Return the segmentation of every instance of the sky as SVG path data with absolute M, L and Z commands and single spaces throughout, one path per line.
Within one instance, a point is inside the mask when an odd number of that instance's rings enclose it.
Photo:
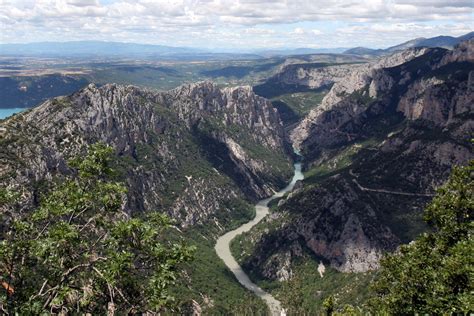
M 21 43 L 45 41 L 58 41 L 97 40 L 127 42 L 206 48 L 236 50 L 307 47 L 312 48 L 326 48 L 362 46 L 374 48 L 384 48 L 418 37 L 431 37 L 441 35 L 459 36 L 474 30 L 474 0 L 367 0 L 363 1 L 339 0 L 126 0 L 0 0 L 0 43 Z

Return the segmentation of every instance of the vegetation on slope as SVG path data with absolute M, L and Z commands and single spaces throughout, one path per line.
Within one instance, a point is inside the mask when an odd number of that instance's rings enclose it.
M 215 239 L 209 237 L 206 227 L 199 229 L 193 229 L 184 233 L 184 237 L 188 244 L 196 247 L 196 253 L 193 261 L 185 264 L 183 268 L 187 277 L 183 278 L 181 281 L 171 288 L 171 292 L 176 299 L 177 305 L 181 306 L 181 312 L 186 312 L 187 308 L 192 300 L 196 301 L 202 309 L 203 314 L 208 315 L 267 315 L 267 307 L 265 303 L 253 293 L 244 288 L 237 280 L 231 271 L 226 267 L 224 263 L 217 255 L 214 248 L 215 243 Z M 219 234 L 223 234 L 222 230 Z
M 3 219 L 0 252 L 2 291 L 0 301 L 4 311 L 21 313 L 62 312 L 89 312 L 102 314 L 113 310 L 118 313 L 153 311 L 174 311 L 187 312 L 196 303 L 208 314 L 219 314 L 240 311 L 250 314 L 255 311 L 265 314 L 267 308 L 263 301 L 242 287 L 217 256 L 214 249 L 215 237 L 255 217 L 255 210 L 244 201 L 236 199 L 228 208 L 232 209 L 232 214 L 218 212 L 216 219 L 220 227 L 210 224 L 193 228 L 182 232 L 169 228 L 170 221 L 159 213 L 139 213 L 132 218 L 120 211 L 126 188 L 115 179 L 123 177 L 110 166 L 119 167 L 122 162 L 111 156 L 111 148 L 94 144 L 85 158 L 76 159 L 70 164 L 77 175 L 57 184 L 42 182 L 41 203 L 37 210 L 27 212 L 17 219 L 7 222 L 7 215 Z M 0 192 L 0 204 L 15 205 L 16 194 L 3 188 Z M 193 260 L 189 262 L 191 252 L 195 253 Z M 48 187 L 54 187 L 50 193 L 46 193 Z
M 192 248 L 175 241 L 171 243 L 164 240 L 165 230 L 171 222 L 161 214 L 152 212 L 143 217 L 131 217 L 121 211 L 125 190 L 124 185 L 113 181 L 113 171 L 110 167 L 112 148 L 99 144 L 91 146 L 87 157 L 80 157 L 70 163 L 76 172 L 75 176 L 56 184 L 51 192 L 42 198 L 40 206 L 34 210 L 10 219 L 2 231 L 0 247 L 0 265 L 2 288 L 0 302 L 3 311 L 9 313 L 29 314 L 54 313 L 135 313 L 160 310 L 171 305 L 173 298 L 168 291 L 169 286 L 175 282 L 179 265 L 191 258 Z M 0 195 L 0 203 L 15 203 L 15 195 L 3 188 Z
M 407 245 L 401 246 L 397 253 L 386 256 L 381 263 L 382 267 L 373 285 L 375 295 L 371 302 L 371 306 L 375 311 L 391 314 L 449 314 L 454 313 L 467 314 L 474 310 L 474 257 L 473 253 L 474 245 L 474 182 L 473 178 L 474 160 L 466 167 L 455 167 L 447 183 L 438 190 L 436 196 L 425 211 L 425 219 L 433 228 L 432 232 L 426 233 Z
M 295 123 L 299 121 L 305 116 L 313 109 L 317 107 L 321 102 L 325 95 L 327 94 L 328 90 L 322 90 L 317 92 L 299 92 L 283 94 L 278 96 L 271 99 L 273 105 L 279 112 L 281 118 L 284 125 L 289 125 Z

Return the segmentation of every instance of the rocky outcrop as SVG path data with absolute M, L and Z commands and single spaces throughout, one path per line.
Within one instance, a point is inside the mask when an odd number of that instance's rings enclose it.
M 321 112 L 329 109 L 335 104 L 340 101 L 346 96 L 354 92 L 362 89 L 368 85 L 372 86 L 370 96 L 376 97 L 377 86 L 386 86 L 391 84 L 385 80 L 389 80 L 380 69 L 393 67 L 404 63 L 424 54 L 428 50 L 423 48 L 421 49 L 414 49 L 401 52 L 380 59 L 369 63 L 361 64 L 353 64 L 314 68 L 308 65 L 303 77 L 306 81 L 294 81 L 295 84 L 308 85 L 313 81 L 319 82 L 318 77 L 322 75 L 326 83 L 334 83 L 333 87 L 323 100 L 320 108 L 312 112 Z M 314 113 L 309 116 L 317 117 L 317 113 Z M 280 75 L 283 80 L 286 76 Z M 319 87 L 317 84 L 311 87 Z
M 420 49 L 413 49 L 394 54 L 371 63 L 359 65 L 351 66 L 348 72 L 345 76 L 338 79 L 329 92 L 322 101 L 320 106 L 312 110 L 291 133 L 290 137 L 293 143 L 296 148 L 301 148 L 301 144 L 313 133 L 312 129 L 320 124 L 319 120 L 329 111 L 333 110 L 341 102 L 346 99 L 354 93 L 360 92 L 363 97 L 375 99 L 383 92 L 392 88 L 394 84 L 394 80 L 382 69 L 399 65 L 413 59 L 426 53 L 427 49 L 424 48 Z M 354 108 L 347 107 L 347 102 L 342 106 L 349 111 L 361 113 L 359 106 L 360 104 L 355 105 Z M 345 120 L 339 120 L 339 125 L 348 122 L 349 117 Z M 339 113 L 345 111 L 337 111 Z
M 291 263 L 292 254 L 290 250 L 282 253 L 276 253 L 269 257 L 263 264 L 262 275 L 266 278 L 280 281 L 281 282 L 290 280 L 292 276 Z
M 448 53 L 440 62 L 439 67 L 441 67 L 454 62 L 474 62 L 474 38 L 469 40 L 461 42 L 456 48 Z
M 303 148 L 318 148 L 339 143 L 341 139 L 337 135 L 345 135 L 348 140 L 353 139 L 353 135 L 358 133 L 355 125 L 363 124 L 367 117 L 382 112 L 392 111 L 396 102 L 396 110 L 402 112 L 406 118 L 411 120 L 422 119 L 430 121 L 440 125 L 451 123 L 454 116 L 471 112 L 473 103 L 472 84 L 473 75 L 470 71 L 468 50 L 464 44 L 451 52 L 440 49 L 419 49 L 397 54 L 381 60 L 373 66 L 358 69 L 345 79 L 335 85 L 323 100 L 321 106 L 313 110 L 292 132 L 291 137 L 296 147 Z M 464 66 L 458 61 L 448 64 L 444 64 L 449 56 L 457 56 L 469 64 Z M 448 72 L 453 74 L 447 83 L 444 74 Z M 404 59 L 405 63 L 397 66 Z
M 287 65 L 281 69 L 282 70 L 268 80 L 273 81 L 288 85 L 295 85 L 306 86 L 313 89 L 316 89 L 321 87 L 330 86 L 350 74 L 353 69 L 359 67 L 359 65 L 342 65 L 328 66 L 325 64 L 316 64 L 309 63 L 305 64 L 293 64 Z
M 222 126 L 242 126 L 253 132 L 249 135 L 253 140 L 262 144 L 266 147 L 276 150 L 279 150 L 285 146 L 282 142 L 283 136 L 283 132 L 279 116 L 277 112 L 271 105 L 269 101 L 254 94 L 250 86 L 232 87 L 220 89 L 214 84 L 210 82 L 202 82 L 184 85 L 156 96 L 156 102 L 162 104 L 166 104 L 190 127 L 194 125 L 203 119 L 210 118 L 217 121 L 216 123 Z
M 20 114 L 0 123 L 4 131 L 0 140 L 2 144 L 1 155 L 0 184 L 24 192 L 24 208 L 28 209 L 37 204 L 38 189 L 42 181 L 70 173 L 66 162 L 68 158 L 81 153 L 88 144 L 100 141 L 113 146 L 117 156 L 117 165 L 129 190 L 124 208 L 128 213 L 150 210 L 163 210 L 179 220 L 183 227 L 207 222 L 219 213 L 228 217 L 232 214 L 231 201 L 246 199 L 254 200 L 271 194 L 277 187 L 282 185 L 291 173 L 291 167 L 284 150 L 283 129 L 277 112 L 268 101 L 252 93 L 249 87 L 230 88 L 220 89 L 209 81 L 181 86 L 171 91 L 157 93 L 130 86 L 122 86 L 113 84 L 97 87 L 92 84 L 68 97 L 61 97 L 50 100 L 27 112 Z M 279 163 L 279 169 L 274 168 L 266 156 Z
M 439 126 L 445 126 L 456 123 L 457 117 L 463 114 L 468 115 L 474 113 L 474 70 L 471 70 L 468 74 L 467 80 L 460 83 L 457 87 L 453 89 L 452 85 L 444 80 L 437 77 L 425 77 L 417 80 L 407 88 L 407 92 L 403 95 L 398 104 L 397 110 L 403 113 L 406 118 L 412 120 L 416 120 L 421 119 L 432 122 Z

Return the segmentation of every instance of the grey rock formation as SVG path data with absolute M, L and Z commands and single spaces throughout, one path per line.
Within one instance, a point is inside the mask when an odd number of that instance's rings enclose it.
M 254 94 L 250 86 L 225 88 L 221 89 L 211 82 L 201 82 L 181 86 L 177 88 L 164 93 L 156 95 L 156 103 L 167 105 L 177 113 L 179 118 L 183 120 L 190 127 L 204 118 L 212 117 L 221 120 L 218 122 L 224 126 L 239 125 L 254 131 L 250 136 L 256 141 L 271 149 L 279 150 L 284 147 L 282 142 L 283 132 L 278 114 L 268 101 Z
M 289 85 L 297 85 L 306 86 L 310 88 L 315 89 L 326 86 L 330 86 L 350 74 L 354 68 L 358 68 L 360 65 L 345 65 L 325 66 L 325 64 L 313 64 L 309 63 L 307 64 L 291 64 L 284 67 L 273 77 L 269 79 L 281 83 Z
M 291 214 L 293 219 L 281 228 L 254 238 L 259 240 L 258 245 L 251 260 L 245 263 L 246 268 L 260 270 L 255 267 L 262 267 L 260 273 L 265 277 L 270 279 L 285 280 L 291 277 L 291 262 L 297 257 L 301 257 L 304 252 L 300 249 L 307 249 L 338 270 L 345 272 L 361 272 L 377 269 L 379 265 L 379 260 L 385 251 L 394 250 L 400 241 L 397 236 L 392 233 L 390 229 L 380 224 L 376 216 L 375 206 L 369 203 L 362 205 L 360 194 L 351 183 L 343 179 L 331 179 L 326 185 L 313 188 L 308 188 L 295 194 L 280 208 L 281 212 Z
M 291 175 L 291 165 L 285 154 L 282 125 L 277 112 L 268 101 L 255 95 L 249 87 L 228 88 L 220 89 L 209 81 L 181 86 L 171 91 L 157 93 L 130 86 L 122 86 L 113 84 L 97 87 L 92 84 L 71 96 L 52 99 L 29 111 L 15 116 L 0 123 L 4 131 L 1 136 L 0 185 L 24 192 L 25 210 L 38 203 L 38 189 L 42 180 L 70 173 L 66 163 L 67 159 L 82 152 L 88 144 L 100 141 L 113 146 L 117 156 L 117 164 L 128 187 L 129 191 L 124 209 L 128 212 L 152 210 L 161 210 L 177 218 L 183 227 L 217 220 L 213 217 L 230 218 L 233 210 L 230 206 L 236 200 L 248 199 L 253 200 L 269 195 Z
M 292 131 L 290 136 L 293 144 L 297 148 L 301 148 L 301 143 L 312 133 L 311 129 L 320 124 L 319 122 L 327 111 L 331 110 L 350 95 L 357 91 L 361 91 L 367 97 L 376 98 L 382 89 L 390 89 L 394 84 L 393 79 L 388 76 L 382 69 L 396 66 L 406 62 L 424 54 L 428 49 L 422 49 L 413 49 L 394 54 L 371 63 L 359 65 L 345 66 L 338 66 L 348 68 L 349 71 L 342 77 L 338 77 L 328 94 L 324 98 L 320 106 L 312 110 L 306 118 Z M 362 109 L 356 105 L 350 109 L 347 109 L 357 115 Z M 345 124 L 351 117 L 341 120 L 336 124 Z M 362 91 L 362 90 L 368 86 L 368 91 Z

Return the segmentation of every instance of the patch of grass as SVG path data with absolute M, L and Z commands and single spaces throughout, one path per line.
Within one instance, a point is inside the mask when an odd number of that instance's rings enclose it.
M 366 85 L 365 87 L 359 90 L 357 90 L 352 93 L 347 97 L 350 99 L 361 104 L 366 105 L 370 104 L 371 102 L 375 101 L 375 98 L 370 97 L 369 90 L 369 85 Z

